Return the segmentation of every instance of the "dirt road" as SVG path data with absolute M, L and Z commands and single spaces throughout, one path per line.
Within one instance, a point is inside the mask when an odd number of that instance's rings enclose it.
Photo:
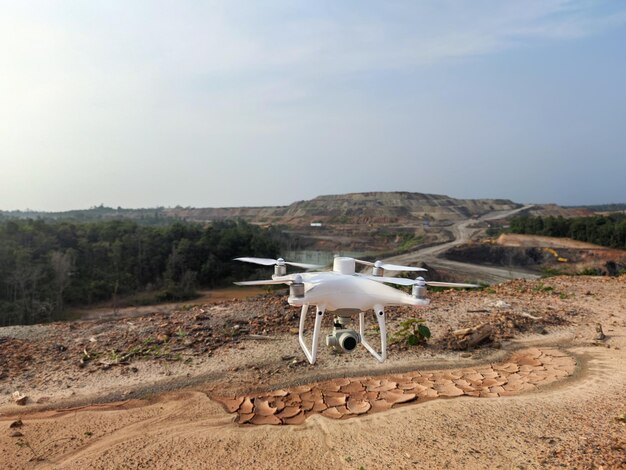
M 443 244 L 424 248 L 415 251 L 385 259 L 388 263 L 407 264 L 416 263 L 422 261 L 436 269 L 438 268 L 453 272 L 469 280 L 492 283 L 517 278 L 534 279 L 540 276 L 518 269 L 478 265 L 448 260 L 441 256 L 444 252 L 453 247 L 467 243 L 474 236 L 484 229 L 476 227 L 476 223 L 480 221 L 492 221 L 508 217 L 517 213 L 533 207 L 532 205 L 527 205 L 511 211 L 497 211 L 486 214 L 478 219 L 471 219 L 457 222 L 450 228 L 454 236 L 454 240 Z

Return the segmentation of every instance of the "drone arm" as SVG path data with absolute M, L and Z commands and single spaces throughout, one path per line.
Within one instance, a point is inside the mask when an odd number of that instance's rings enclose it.
M 309 350 L 304 341 L 304 329 L 306 316 L 309 306 L 307 303 L 302 306 L 299 328 L 299 343 L 308 360 L 311 364 L 315 364 L 317 354 L 321 325 L 321 323 L 325 309 L 324 307 L 317 306 L 313 333 L 311 350 Z
M 381 338 L 381 350 L 380 354 L 374 350 L 374 348 L 369 344 L 365 338 L 365 312 L 360 312 L 359 315 L 360 322 L 359 323 L 359 331 L 361 339 L 361 342 L 366 349 L 380 362 L 384 362 L 387 356 L 387 336 L 384 310 L 382 306 L 375 306 L 374 310 L 379 326 Z

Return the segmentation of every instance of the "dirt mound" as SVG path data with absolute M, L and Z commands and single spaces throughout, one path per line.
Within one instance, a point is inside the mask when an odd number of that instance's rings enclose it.
M 560 248 L 583 249 L 610 250 L 605 247 L 575 240 L 568 238 L 561 238 L 535 235 L 515 234 L 502 234 L 494 241 L 497 245 L 513 247 L 537 247 Z M 618 251 L 620 250 L 611 250 Z

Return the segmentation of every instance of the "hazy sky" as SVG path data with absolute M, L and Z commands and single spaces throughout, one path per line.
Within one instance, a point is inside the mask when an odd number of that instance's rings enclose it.
M 325 194 L 367 191 L 416 191 L 463 197 L 498 197 L 523 202 L 556 202 L 562 204 L 626 202 L 626 1 L 391 1 L 146 1 L 0 1 L 0 209 L 63 210 L 104 204 L 117 207 L 280 205 Z

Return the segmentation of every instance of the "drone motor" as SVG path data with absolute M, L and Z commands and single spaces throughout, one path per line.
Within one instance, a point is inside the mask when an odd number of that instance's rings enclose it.
M 417 299 L 425 299 L 427 291 L 426 283 L 423 277 L 418 277 L 412 287 L 412 296 Z
M 290 289 L 289 296 L 291 298 L 304 298 L 305 294 L 305 286 L 302 279 L 301 275 L 296 275 L 293 281 L 288 288 Z
M 280 277 L 281 276 L 285 276 L 287 273 L 287 268 L 285 263 L 283 259 L 279 258 L 277 261 L 277 264 L 275 264 L 274 269 L 274 276 Z

